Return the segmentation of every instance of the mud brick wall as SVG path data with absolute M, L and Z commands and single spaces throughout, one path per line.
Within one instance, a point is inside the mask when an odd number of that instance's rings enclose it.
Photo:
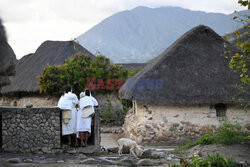
M 215 108 L 211 107 L 211 105 L 172 105 L 168 104 L 156 105 L 137 102 L 134 102 L 133 110 L 132 108 L 126 116 L 125 121 L 123 128 L 124 136 L 128 137 L 140 143 L 162 143 L 170 145 L 175 145 L 185 143 L 186 141 L 195 139 L 199 138 L 208 132 L 215 132 L 216 128 L 223 124 L 223 120 L 232 123 L 238 122 L 242 126 L 242 130 L 246 131 L 250 131 L 250 113 L 243 111 L 242 107 L 234 105 L 228 105 L 223 117 L 217 116 L 217 112 Z
M 21 152 L 44 153 L 52 153 L 52 150 L 61 146 L 61 137 L 60 114 L 60 109 L 53 107 L 26 108 L 4 107 L 0 107 L 0 111 L 2 116 L 2 150 L 10 152 Z

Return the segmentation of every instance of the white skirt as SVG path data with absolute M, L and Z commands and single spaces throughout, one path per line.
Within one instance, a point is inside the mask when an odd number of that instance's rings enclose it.
M 76 131 L 77 115 L 77 111 L 74 107 L 74 109 L 72 109 L 72 117 L 66 125 L 62 119 L 62 135 L 68 135 L 78 132 Z
M 78 110 L 77 115 L 77 132 L 87 132 L 91 133 L 91 123 L 92 119 L 91 117 L 83 118 L 82 115 L 82 111 Z

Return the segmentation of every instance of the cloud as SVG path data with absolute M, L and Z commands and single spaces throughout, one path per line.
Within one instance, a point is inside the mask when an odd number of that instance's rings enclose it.
M 18 58 L 20 58 L 24 55 L 35 51 L 40 44 L 46 40 L 69 40 L 78 36 L 111 15 L 123 10 L 130 10 L 138 6 L 146 6 L 152 8 L 166 6 L 177 6 L 193 10 L 199 10 L 209 12 L 231 13 L 235 10 L 240 10 L 244 9 L 237 4 L 236 0 L 69 0 L 2 0 L 0 2 L 0 17 L 2 18 L 7 31 L 8 39 Z

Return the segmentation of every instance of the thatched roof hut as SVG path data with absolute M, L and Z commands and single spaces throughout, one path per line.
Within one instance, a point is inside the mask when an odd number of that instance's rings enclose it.
M 14 52 L 8 43 L 7 40 L 5 32 L 5 30 L 2 24 L 1 19 L 0 20 L 0 64 L 1 62 L 0 69 L 0 88 L 1 90 L 1 86 L 8 84 L 10 82 L 9 80 L 9 76 L 13 75 L 15 71 L 15 66 L 14 66 L 16 59 L 15 53 Z
M 226 43 L 228 49 L 234 53 L 237 49 L 221 37 L 210 28 L 204 25 L 200 25 L 191 29 L 191 30 L 187 32 L 168 48 L 132 78 L 125 83 L 119 93 L 120 98 L 130 99 L 145 103 L 156 104 L 215 104 L 220 103 L 229 104 L 234 103 L 232 99 L 237 90 L 233 87 L 239 80 L 239 76 L 233 73 L 228 64 L 229 60 L 225 58 L 224 50 L 225 51 L 224 43 Z
M 11 80 L 11 84 L 6 86 L 2 89 L 1 93 L 5 95 L 7 94 L 20 93 L 35 93 L 39 92 L 40 88 L 38 84 L 38 80 L 37 76 L 39 76 L 46 65 L 50 64 L 51 65 L 58 65 L 63 64 L 64 60 L 70 57 L 79 52 L 83 53 L 87 56 L 90 56 L 91 58 L 95 58 L 95 56 L 87 50 L 80 45 L 73 41 L 44 41 L 34 54 L 30 54 L 25 56 L 16 63 L 16 74 Z

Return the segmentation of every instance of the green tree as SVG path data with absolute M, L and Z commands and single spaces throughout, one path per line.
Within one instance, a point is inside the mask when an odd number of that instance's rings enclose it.
M 120 65 L 115 65 L 111 63 L 109 59 L 104 56 L 100 55 L 94 60 L 88 57 L 83 54 L 77 54 L 66 60 L 65 60 L 64 64 L 58 66 L 54 65 L 50 65 L 46 66 L 41 74 L 38 78 L 39 78 L 40 92 L 53 96 L 57 96 L 62 94 L 63 88 L 67 85 L 71 85 L 74 92 L 78 94 L 82 91 L 87 87 L 87 77 L 95 77 L 96 79 L 95 84 L 100 87 L 96 91 L 103 93 L 110 93 L 118 90 L 117 88 L 119 85 L 122 86 L 123 82 L 119 83 L 116 79 L 120 79 L 118 81 L 125 81 L 132 73 L 125 69 Z M 114 84 L 114 88 L 106 89 L 108 79 Z M 97 82 L 102 81 L 104 82 Z
M 239 90 L 239 94 L 237 95 L 245 95 L 249 96 L 249 91 L 250 81 L 248 68 L 249 68 L 250 59 L 249 55 L 250 49 L 250 44 L 248 40 L 244 41 L 241 40 L 241 35 L 240 31 L 236 31 L 235 34 L 237 41 L 236 39 L 236 44 L 239 49 L 240 47 L 241 52 L 235 53 L 235 55 L 231 56 L 229 64 L 229 67 L 236 73 L 238 73 L 242 84 L 236 85 Z M 250 29 L 249 18 L 250 18 L 249 14 L 245 15 L 240 14 L 236 11 L 234 12 L 238 15 L 235 15 L 233 18 L 235 21 L 240 22 L 246 26 L 247 28 L 247 36 L 250 36 L 250 34 L 249 27 Z M 250 4 L 249 0 L 239 0 L 238 3 L 242 6 L 247 7 L 249 11 L 250 6 Z M 228 50 L 224 52 L 227 54 L 230 54 L 231 52 L 232 51 Z M 250 103 L 250 102 L 248 102 L 248 103 L 245 107 L 245 112 Z M 239 99 L 235 99 L 240 102 L 242 101 Z

